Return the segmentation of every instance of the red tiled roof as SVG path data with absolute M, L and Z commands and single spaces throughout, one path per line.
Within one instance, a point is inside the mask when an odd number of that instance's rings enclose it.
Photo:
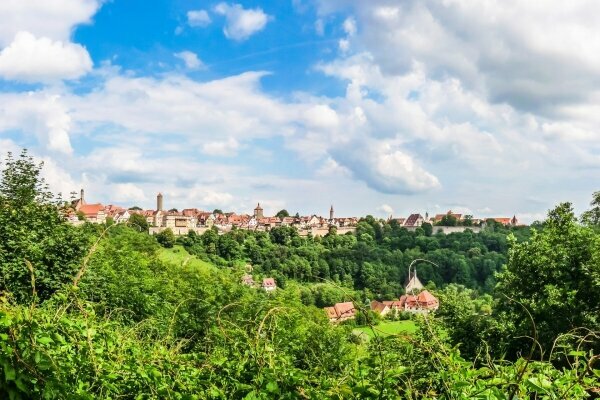
M 265 287 L 276 287 L 276 284 L 274 278 L 265 278 L 264 277 L 262 286 Z
M 404 224 L 406 226 L 413 226 L 417 223 L 418 219 L 422 218 L 423 217 L 419 214 L 411 214 L 406 220 Z
M 82 212 L 83 213 L 87 216 L 92 215 L 97 215 L 99 212 L 104 210 L 104 206 L 101 204 L 85 204 L 80 207 L 78 211 Z

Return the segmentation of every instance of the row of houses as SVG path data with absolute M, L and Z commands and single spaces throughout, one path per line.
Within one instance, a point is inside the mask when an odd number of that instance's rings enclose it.
M 401 312 L 418 313 L 422 314 L 437 310 L 439 307 L 439 300 L 424 287 L 417 275 L 416 270 L 412 270 L 406 280 L 404 287 L 406 294 L 402 295 L 397 300 L 385 301 L 379 301 L 375 300 L 370 303 L 370 310 L 384 317 L 390 313 L 397 314 Z M 325 311 L 331 323 L 338 323 L 350 319 L 354 319 L 357 312 L 353 302 L 335 303 L 332 307 L 325 307 Z
M 277 285 L 274 278 L 263 278 L 262 282 L 260 285 L 254 280 L 252 275 L 248 274 L 242 275 L 241 283 L 246 286 L 256 288 L 260 287 L 262 289 L 267 292 L 271 292 L 277 289 Z
M 460 223 L 464 222 L 468 217 L 470 220 L 472 225 L 479 226 L 491 219 L 505 226 L 516 226 L 520 225 L 516 215 L 511 218 L 509 217 L 474 218 L 460 213 L 455 213 L 450 210 L 444 214 L 437 214 L 431 218 L 427 212 L 424 217 L 423 215 L 417 213 L 409 215 L 407 218 L 400 217 L 400 218 L 389 217 L 388 221 L 394 220 L 401 226 L 408 228 L 414 228 L 422 226 L 425 223 L 429 223 L 433 225 L 436 225 L 443 221 L 444 218 L 449 216 L 455 218 Z
M 185 234 L 191 230 L 217 228 L 221 231 L 228 231 L 234 228 L 254 230 L 269 230 L 275 227 L 288 226 L 297 228 L 300 232 L 314 230 L 325 230 L 326 233 L 331 226 L 347 231 L 356 227 L 358 221 L 357 217 L 339 218 L 334 217 L 333 205 L 330 209 L 329 219 L 316 215 L 306 216 L 290 216 L 284 217 L 264 216 L 263 208 L 258 204 L 252 215 L 229 213 L 217 213 L 200 210 L 196 208 L 190 208 L 179 211 L 174 209 L 168 210 L 163 210 L 163 196 L 160 192 L 157 196 L 157 210 L 128 209 L 112 205 L 105 206 L 99 203 L 90 204 L 85 201 L 84 193 L 82 189 L 80 197 L 72 203 L 72 209 L 67 216 L 73 223 L 79 223 L 83 220 L 93 223 L 104 223 L 110 218 L 116 223 L 126 223 L 133 214 L 139 214 L 144 216 L 153 233 L 169 228 L 177 234 Z

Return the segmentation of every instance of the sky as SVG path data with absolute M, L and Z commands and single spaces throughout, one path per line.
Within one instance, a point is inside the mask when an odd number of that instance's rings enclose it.
M 332 203 L 338 216 L 404 217 L 413 212 L 436 214 L 450 210 L 480 217 L 516 217 L 525 222 L 542 219 L 547 211 L 561 201 L 572 201 L 578 213 L 587 208 L 592 193 L 600 187 L 600 4 L 595 0 L 548 1 L 486 0 L 273 0 L 269 1 L 131 0 L 1 0 L 0 5 L 0 155 L 25 148 L 44 164 L 44 175 L 52 190 L 65 196 L 84 187 L 87 201 L 154 208 L 156 194 L 162 191 L 166 208 L 220 209 L 249 214 L 259 201 L 269 215 L 283 208 L 293 213 L 327 215 Z

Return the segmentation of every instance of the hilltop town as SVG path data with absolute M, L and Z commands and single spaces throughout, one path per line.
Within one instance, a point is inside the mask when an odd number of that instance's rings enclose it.
M 222 234 L 234 228 L 261 231 L 266 231 L 279 226 L 288 226 L 296 228 L 301 236 L 325 236 L 334 227 L 339 235 L 355 231 L 361 217 L 336 217 L 333 204 L 330 208 L 328 218 L 314 214 L 306 216 L 266 216 L 259 202 L 251 214 L 242 214 L 204 211 L 197 208 L 187 208 L 180 211 L 176 209 L 165 210 L 163 193 L 157 193 L 155 210 L 144 210 L 137 207 L 129 208 L 113 205 L 104 205 L 100 203 L 87 203 L 84 190 L 80 191 L 80 198 L 73 201 L 66 217 L 74 224 L 79 224 L 85 221 L 92 223 L 105 223 L 109 221 L 116 223 L 126 223 L 132 215 L 139 214 L 145 218 L 149 226 L 149 233 L 156 234 L 166 229 L 171 229 L 175 235 L 185 235 L 192 231 L 201 234 L 214 227 Z M 509 217 L 478 218 L 449 211 L 444 214 L 437 214 L 430 217 L 427 212 L 423 215 L 419 213 L 414 213 L 405 218 L 387 217 L 389 222 L 393 221 L 410 231 L 415 230 L 427 222 L 435 227 L 436 232 L 448 233 L 459 232 L 469 229 L 478 232 L 490 219 L 505 226 L 520 226 L 517 216 Z

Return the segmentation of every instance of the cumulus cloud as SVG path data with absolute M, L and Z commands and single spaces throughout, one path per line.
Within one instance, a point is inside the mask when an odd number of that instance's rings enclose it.
M 376 209 L 382 214 L 388 216 L 393 214 L 394 210 L 390 205 L 386 204 L 383 204 Z
M 0 5 L 0 47 L 4 47 L 11 43 L 16 34 L 21 31 L 29 32 L 37 37 L 46 37 L 56 41 L 68 42 L 74 26 L 81 24 L 89 23 L 101 4 L 101 0 L 1 0 Z
M 204 65 L 201 61 L 196 54 L 190 51 L 181 51 L 183 52 L 174 53 L 174 56 L 182 60 L 188 69 L 194 70 L 204 67 Z
M 14 41 L 0 52 L 0 76 L 5 79 L 29 82 L 43 82 L 64 79 L 75 79 L 92 70 L 92 61 L 85 48 L 77 44 L 52 40 L 44 37 L 37 38 L 29 32 L 21 31 L 15 36 Z
M 217 5 L 214 10 L 218 14 L 225 16 L 226 22 L 225 26 L 223 30 L 225 36 L 233 40 L 242 41 L 247 39 L 254 34 L 264 29 L 270 18 L 261 8 L 249 9 L 245 9 L 239 4 L 230 4 L 222 2 Z
M 60 96 L 54 94 L 41 92 L 33 92 L 24 95 L 12 94 L 0 94 L 0 132 L 10 130 L 20 130 L 26 135 L 35 135 L 45 148 L 51 151 L 70 155 L 73 151 L 70 140 L 71 117 Z
M 204 27 L 208 26 L 212 22 L 210 16 L 206 10 L 191 10 L 187 12 L 187 16 L 188 24 L 193 27 Z
M 336 161 L 350 170 L 355 177 L 363 181 L 370 187 L 383 193 L 396 194 L 411 194 L 439 188 L 441 186 L 438 178 L 424 169 L 408 154 L 398 146 L 388 143 L 382 142 L 368 143 L 354 142 L 332 150 L 332 154 Z

